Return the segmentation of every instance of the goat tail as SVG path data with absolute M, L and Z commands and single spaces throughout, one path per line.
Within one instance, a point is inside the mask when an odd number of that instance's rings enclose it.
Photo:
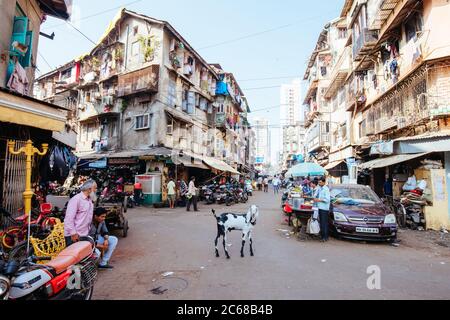
M 216 214 L 216 213 L 215 209 L 212 209 L 212 213 L 216 219 L 218 218 Z

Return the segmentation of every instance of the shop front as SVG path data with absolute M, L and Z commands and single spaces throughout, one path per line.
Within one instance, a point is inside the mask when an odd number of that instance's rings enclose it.
M 23 207 L 23 192 L 25 191 L 26 165 L 26 158 L 23 154 L 15 155 L 11 153 L 8 147 L 8 141 L 14 141 L 14 150 L 18 150 L 26 145 L 27 140 L 31 140 L 34 147 L 42 151 L 42 144 L 49 144 L 49 153 L 52 153 L 56 146 L 59 151 L 67 147 L 52 135 L 59 132 L 64 133 L 66 130 L 67 110 L 58 106 L 37 100 L 33 98 L 12 92 L 4 88 L 0 88 L 0 206 L 4 207 L 9 211 L 16 215 L 18 209 Z M 42 163 L 43 157 L 36 154 L 33 158 L 31 182 L 33 187 L 37 186 L 40 181 L 41 175 L 40 168 Z
M 358 165 L 360 172 L 370 175 L 371 187 L 381 196 L 387 195 L 400 200 L 406 205 L 411 205 L 423 215 L 424 228 L 433 230 L 450 229 L 450 206 L 448 198 L 450 190 L 450 132 L 435 132 L 423 135 L 396 139 L 388 142 L 384 145 L 378 144 L 375 149 L 385 154 L 393 154 Z

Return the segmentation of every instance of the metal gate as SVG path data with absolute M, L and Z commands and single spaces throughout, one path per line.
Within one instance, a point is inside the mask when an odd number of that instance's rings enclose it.
M 18 216 L 18 209 L 23 207 L 23 193 L 25 189 L 26 169 L 26 156 L 22 154 L 16 155 L 9 153 L 8 146 L 6 146 L 6 151 L 3 180 L 3 202 L 2 206 L 7 210 L 13 214 L 13 216 Z M 15 150 L 25 146 L 26 141 L 16 141 Z

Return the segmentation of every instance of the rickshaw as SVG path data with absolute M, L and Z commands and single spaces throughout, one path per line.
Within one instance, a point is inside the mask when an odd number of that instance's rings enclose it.
M 120 203 L 115 204 L 111 203 L 105 203 L 100 206 L 107 210 L 107 216 L 105 221 L 109 231 L 120 230 L 123 238 L 127 238 L 129 228 L 128 221 L 124 215 L 125 211 L 124 204 Z

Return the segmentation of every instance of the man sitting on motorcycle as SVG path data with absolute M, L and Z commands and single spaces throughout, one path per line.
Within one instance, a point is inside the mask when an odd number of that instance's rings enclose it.
M 107 214 L 107 210 L 104 208 L 96 208 L 94 211 L 94 215 L 92 223 L 90 228 L 89 235 L 91 237 L 95 240 L 96 244 L 96 248 L 103 253 L 101 261 L 99 265 L 99 269 L 113 269 L 109 262 L 116 247 L 118 243 L 118 238 L 114 236 L 110 236 L 105 221 Z M 101 252 L 96 252 L 99 254 Z

